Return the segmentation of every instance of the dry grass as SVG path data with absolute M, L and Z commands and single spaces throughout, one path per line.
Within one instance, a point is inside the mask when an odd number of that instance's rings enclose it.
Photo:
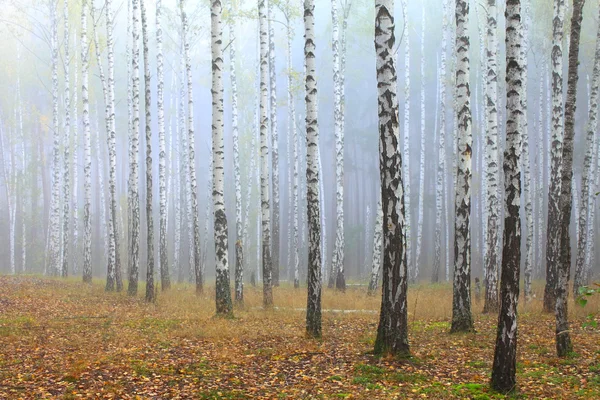
M 473 302 L 477 334 L 448 335 L 453 290 L 449 284 L 411 286 L 409 290 L 409 321 L 413 361 L 379 360 L 368 354 L 372 346 L 377 325 L 380 296 L 367 296 L 364 287 L 352 287 L 345 293 L 327 290 L 323 291 L 323 341 L 304 338 L 304 308 L 306 304 L 306 290 L 283 286 L 274 290 L 275 310 L 262 310 L 262 287 L 245 287 L 245 309 L 235 309 L 235 319 L 215 318 L 214 288 L 209 287 L 203 296 L 196 296 L 191 285 L 176 285 L 167 293 L 159 293 L 156 305 L 143 302 L 143 285 L 137 298 L 128 297 L 125 293 L 105 293 L 101 281 L 88 286 L 73 278 L 64 281 L 31 277 L 0 277 L 0 398 L 103 397 L 134 398 L 137 392 L 143 398 L 241 398 L 252 397 L 273 398 L 278 392 L 293 398 L 325 398 L 350 395 L 355 398 L 393 398 L 397 396 L 421 398 L 497 398 L 487 390 L 495 332 L 495 315 L 480 314 L 484 304 Z M 553 316 L 541 313 L 542 282 L 533 286 L 538 297 L 528 305 L 520 304 L 520 342 L 519 353 L 521 390 L 526 397 L 542 397 L 551 385 L 557 386 L 557 398 L 579 398 L 600 396 L 600 378 L 592 374 L 600 369 L 600 331 L 580 327 L 588 313 L 600 311 L 600 297 L 593 298 L 584 310 L 571 304 L 570 308 L 576 357 L 565 363 L 554 356 L 553 338 L 554 326 Z M 412 377 L 404 384 L 397 382 L 399 374 Z M 361 310 L 366 312 L 344 313 L 325 310 Z

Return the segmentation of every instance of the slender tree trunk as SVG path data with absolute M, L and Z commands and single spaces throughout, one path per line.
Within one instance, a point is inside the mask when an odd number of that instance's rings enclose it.
M 498 245 L 501 213 L 500 209 L 499 186 L 500 175 L 499 166 L 498 107 L 498 57 L 497 28 L 497 15 L 496 0 L 487 0 L 487 44 L 486 55 L 487 59 L 486 84 L 486 124 L 487 128 L 486 151 L 486 170 L 487 192 L 486 206 L 488 213 L 486 240 L 486 255 L 484 259 L 486 275 L 484 280 L 485 284 L 484 313 L 496 313 L 499 309 L 498 285 L 499 249 Z
M 140 36 L 139 5 L 140 0 L 132 0 L 132 65 L 133 69 L 132 82 L 132 127 L 130 139 L 131 144 L 129 158 L 129 204 L 131 208 L 129 214 L 131 217 L 129 240 L 129 279 L 128 292 L 130 296 L 135 296 L 138 290 L 139 264 L 140 230 L 140 206 L 139 183 L 139 152 L 140 130 L 140 77 L 140 60 L 139 37 Z
M 223 118 L 224 114 L 223 103 L 223 47 L 222 38 L 223 34 L 222 21 L 222 4 L 220 0 L 211 0 L 211 42 L 212 64 L 212 137 L 213 147 L 213 189 L 214 231 L 216 262 L 216 309 L 217 315 L 233 315 L 233 309 L 231 297 L 228 256 L 228 230 L 227 219 L 225 210 L 224 183 L 225 176 L 224 171 L 225 160 L 224 155 L 224 147 Z
M 563 109 L 563 53 L 562 48 L 565 5 L 564 0 L 554 0 L 553 37 L 552 56 L 552 121 L 551 125 L 552 135 L 550 182 L 548 201 L 548 217 L 546 263 L 546 283 L 543 302 L 545 312 L 553 312 L 556 304 L 556 290 L 558 279 L 558 267 L 560 260 L 561 231 L 560 218 L 560 208 L 561 184 L 563 157 L 563 124 L 564 120 Z
M 410 54 L 410 22 L 408 14 L 408 9 L 407 0 L 402 0 L 402 5 L 404 24 L 404 30 L 402 34 L 402 38 L 405 42 L 405 56 L 404 67 L 405 77 L 404 96 L 405 100 L 404 105 L 404 127 L 403 142 L 404 146 L 403 150 L 402 169 L 403 174 L 404 195 L 405 209 L 404 234 L 406 242 L 406 250 L 407 268 L 409 273 L 413 274 L 414 265 L 412 255 L 412 220 L 411 197 L 410 151 L 410 101 L 411 97 L 410 72 L 411 59 Z
M 92 174 L 90 121 L 89 114 L 89 93 L 88 88 L 89 78 L 88 74 L 89 64 L 89 46 L 87 34 L 88 0 L 82 0 L 81 29 L 81 42 L 82 78 L 82 84 L 81 88 L 82 92 L 83 111 L 84 143 L 84 246 L 83 269 L 83 281 L 89 283 L 92 281 L 92 230 L 91 209 L 92 187 Z
M 272 20 L 273 0 L 269 0 L 267 7 L 268 37 L 268 43 L 269 47 L 268 54 L 269 78 L 270 82 L 269 86 L 270 116 L 271 148 L 272 186 L 272 252 L 272 284 L 279 287 L 280 259 L 280 200 L 279 177 L 279 148 L 277 118 L 277 100 L 275 54 L 274 29 L 274 21 Z
M 374 295 L 378 287 L 379 279 L 381 268 L 383 237 L 382 239 L 383 231 L 383 213 L 381 199 L 378 201 L 377 208 L 373 246 L 372 270 L 368 288 L 368 295 Z
M 505 180 L 506 202 L 501 280 L 501 305 L 498 319 L 497 334 L 491 383 L 493 388 L 503 393 L 514 391 L 516 384 L 517 328 L 517 310 L 519 295 L 519 287 L 521 252 L 521 222 L 520 218 L 521 192 L 521 136 L 525 128 L 526 113 L 524 109 L 526 92 L 523 82 L 526 78 L 526 66 L 524 58 L 526 54 L 522 51 L 523 29 L 520 0 L 508 0 L 506 6 L 506 43 L 507 47 L 506 62 L 506 89 L 507 97 L 506 142 L 503 165 Z
M 414 270 L 411 279 L 415 283 L 418 279 L 420 270 L 423 232 L 424 212 L 425 182 L 425 136 L 426 132 L 425 127 L 426 116 L 425 105 L 425 6 L 423 3 L 422 8 L 421 45 L 421 61 L 420 65 L 421 79 L 421 128 L 420 158 L 419 179 L 419 199 L 418 208 L 417 235 L 416 252 Z
M 236 57 L 236 27 L 235 22 L 230 22 L 229 26 L 230 46 L 229 44 L 230 66 L 230 74 L 232 97 L 232 122 L 233 152 L 235 195 L 236 220 L 235 227 L 236 234 L 235 249 L 236 260 L 235 271 L 235 303 L 242 306 L 244 302 L 243 295 L 244 250 L 243 249 L 246 244 L 243 240 L 242 207 L 241 173 L 240 168 L 239 140 L 238 117 L 238 99 Z
M 345 292 L 344 256 L 345 252 L 344 221 L 344 132 L 342 112 L 342 87 L 343 81 L 341 75 L 341 63 L 339 31 L 338 0 L 332 0 L 332 39 L 333 61 L 334 103 L 334 123 L 335 143 L 336 165 L 336 229 L 332 265 L 332 270 L 334 273 L 330 280 L 335 279 L 337 289 Z
M 20 273 L 25 273 L 27 270 L 27 232 L 26 221 L 27 217 L 26 213 L 28 200 L 25 196 L 27 181 L 27 160 L 26 141 L 23 126 L 23 106 L 22 104 L 20 71 L 21 65 L 20 44 L 17 47 L 17 83 L 16 87 L 18 120 L 17 118 L 18 130 L 18 134 L 21 141 L 21 165 L 22 171 L 20 175 L 19 183 L 21 192 L 21 269 Z
M 531 287 L 532 281 L 533 261 L 534 251 L 533 244 L 534 236 L 533 238 L 534 228 L 532 202 L 532 186 L 530 158 L 530 153 L 528 121 L 528 107 L 527 96 L 524 95 L 522 101 L 522 108 L 524 113 L 524 117 L 522 123 L 522 158 L 524 201 L 524 206 L 527 236 L 526 237 L 525 262 L 524 269 L 524 286 L 525 302 L 529 301 L 532 296 L 532 291 Z M 528 50 L 529 15 L 530 13 L 528 0 L 524 0 L 525 7 L 523 11 L 525 23 L 523 25 L 523 37 L 521 42 L 522 60 L 522 65 L 525 71 L 523 75 L 522 85 L 524 94 L 528 93 L 528 78 L 527 74 L 528 66 L 528 62 L 527 58 Z
M 260 165 L 261 177 L 261 203 L 262 225 L 262 257 L 263 279 L 263 303 L 265 307 L 270 307 L 273 305 L 272 282 L 271 234 L 270 223 L 269 178 L 269 154 L 268 131 L 269 124 L 268 109 L 268 69 L 269 65 L 268 53 L 269 49 L 268 34 L 268 25 L 265 0 L 259 0 L 258 5 L 260 32 L 260 117 L 261 161 Z
M 70 61 L 69 44 L 70 38 L 68 2 L 64 2 L 64 12 L 63 16 L 64 20 L 64 44 L 64 60 L 63 64 L 64 68 L 64 110 L 65 114 L 63 138 L 63 147 L 64 151 L 63 160 L 63 204 L 62 257 L 62 266 L 61 275 L 67 278 L 69 271 L 70 224 L 70 203 L 71 199 L 70 186 L 70 131 L 71 127 L 70 114 L 71 109 L 70 88 Z
M 197 183 L 195 159 L 195 138 L 194 115 L 193 111 L 194 107 L 193 88 L 190 51 L 190 47 L 188 39 L 189 29 L 187 17 L 184 6 L 185 0 L 180 0 L 181 13 L 183 32 L 184 55 L 187 80 L 188 110 L 188 144 L 190 187 L 191 207 L 193 230 L 193 242 L 191 246 L 194 254 L 194 268 L 196 279 L 196 293 L 201 294 L 203 291 L 204 279 L 201 266 L 200 227 L 197 192 Z
M 60 155 L 60 137 L 58 113 L 58 36 L 58 27 L 57 2 L 52 2 L 50 6 L 51 10 L 51 22 L 52 30 L 51 35 L 52 63 L 52 87 L 53 109 L 53 150 L 52 173 L 52 193 L 51 206 L 50 229 L 50 273 L 55 276 L 59 274 L 62 267 L 59 263 L 60 259 L 60 230 L 59 226 L 60 210 L 60 184 L 60 173 L 59 169 Z
M 73 41 L 75 44 L 74 81 L 73 88 L 73 97 L 72 101 L 73 109 L 73 138 L 72 163 L 73 175 L 72 198 L 72 205 L 71 209 L 73 224 L 73 237 L 72 265 L 72 270 L 74 275 L 79 274 L 79 265 L 78 261 L 79 251 L 79 200 L 78 196 L 79 192 L 79 139 L 78 102 L 78 69 L 79 55 L 77 52 L 77 33 L 75 29 L 73 33 Z
M 575 272 L 573 289 L 574 297 L 579 296 L 579 288 L 587 284 L 587 275 L 588 265 L 586 261 L 589 247 L 591 243 L 590 232 L 590 228 L 593 224 L 590 212 L 594 208 L 593 195 L 594 174 L 598 174 L 593 169 L 594 154 L 596 150 L 596 141 L 595 137 L 598 125 L 598 114 L 600 110 L 598 103 L 599 99 L 600 81 L 600 26 L 597 34 L 593 73 L 592 76 L 592 84 L 590 96 L 590 105 L 588 113 L 588 121 L 586 129 L 586 150 L 583 164 L 582 179 L 581 202 L 581 212 L 579 218 L 579 236 L 577 246 L 576 268 Z
M 573 147 L 575 128 L 575 118 L 577 91 L 579 58 L 579 50 L 583 7 L 586 0 L 573 0 L 573 13 L 571 21 L 571 31 L 568 60 L 568 71 L 567 94 L 565 105 L 564 128 L 564 138 L 562 152 L 562 179 L 559 211 L 561 235 L 560 240 L 560 256 L 557 266 L 557 284 L 555 288 L 556 302 L 555 308 L 556 320 L 556 341 L 557 353 L 559 357 L 566 357 L 572 350 L 572 346 L 569 333 L 568 310 L 568 286 L 571 269 L 571 257 L 570 228 L 573 193 L 571 183 L 573 179 Z
M 474 329 L 471 311 L 471 297 L 470 293 L 471 275 L 470 226 L 472 163 L 472 135 L 471 130 L 472 120 L 470 102 L 469 75 L 469 56 L 470 40 L 467 28 L 469 19 L 469 3 L 465 0 L 456 0 L 456 59 L 457 65 L 456 76 L 458 140 L 458 163 L 455 198 L 455 241 L 454 246 L 455 252 L 453 294 L 453 311 L 451 331 L 456 332 L 472 331 Z
M 159 147 L 159 186 L 160 208 L 159 247 L 160 259 L 161 289 L 166 290 L 170 288 L 170 281 L 168 257 L 167 232 L 168 228 L 167 219 L 168 214 L 167 199 L 166 168 L 166 146 L 165 133 L 164 110 L 164 66 L 162 42 L 162 0 L 157 0 L 156 5 L 156 36 L 157 58 L 157 104 Z
M 148 40 L 149 36 L 145 0 L 141 0 L 142 33 L 143 39 L 144 72 L 145 90 L 145 105 L 146 161 L 146 212 L 147 234 L 147 265 L 146 288 L 145 298 L 147 302 L 154 302 L 156 299 L 155 295 L 154 280 L 155 257 L 154 246 L 154 226 L 153 207 L 152 144 L 151 97 L 152 90 L 151 85 Z
M 320 179 L 321 171 L 318 166 L 319 148 L 319 130 L 318 121 L 317 94 L 315 26 L 314 16 L 315 8 L 314 0 L 305 0 L 304 7 L 305 44 L 304 49 L 306 72 L 305 88 L 307 113 L 306 118 L 307 168 L 306 176 L 307 182 L 307 213 L 309 228 L 309 244 L 308 277 L 307 281 L 308 289 L 306 325 L 306 332 L 308 336 L 315 338 L 321 337 L 322 332 L 321 323 L 321 251 L 320 198 Z

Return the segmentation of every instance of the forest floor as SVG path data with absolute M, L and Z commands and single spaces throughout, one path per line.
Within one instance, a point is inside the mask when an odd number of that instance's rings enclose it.
M 323 340 L 308 340 L 304 335 L 306 289 L 275 288 L 274 297 L 278 310 L 262 311 L 262 288 L 245 287 L 246 309 L 235 309 L 235 319 L 214 318 L 214 288 L 207 288 L 203 296 L 196 296 L 190 285 L 176 285 L 167 293 L 159 293 L 157 304 L 145 304 L 141 285 L 139 297 L 131 298 L 125 293 L 105 293 L 100 281 L 89 287 L 74 279 L 58 280 L 36 277 L 0 277 L 0 399 L 63 398 L 176 399 L 317 398 L 388 399 L 398 398 L 467 399 L 504 399 L 488 387 L 494 348 L 496 315 L 481 315 L 483 304 L 474 302 L 476 334 L 448 334 L 452 294 L 448 284 L 411 286 L 409 290 L 409 322 L 412 359 L 375 358 L 371 353 L 377 326 L 380 298 L 367 296 L 363 287 L 349 288 L 345 294 L 324 290 L 322 307 L 327 310 L 358 310 L 350 313 L 323 311 Z M 539 298 L 521 309 L 519 317 L 518 391 L 508 398 L 600 399 L 600 328 L 583 328 L 587 313 L 600 310 L 600 302 L 596 298 L 583 309 L 570 305 L 574 354 L 562 360 L 554 355 L 554 316 L 541 313 L 540 295 L 544 289 L 540 284 L 536 289 Z

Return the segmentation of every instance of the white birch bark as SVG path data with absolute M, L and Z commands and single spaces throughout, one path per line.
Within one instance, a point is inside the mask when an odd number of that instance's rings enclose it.
M 382 256 L 382 250 L 383 240 L 382 236 L 383 232 L 383 212 L 381 202 L 381 198 L 378 202 L 377 206 L 373 244 L 373 252 L 371 274 L 368 290 L 368 295 L 374 295 L 374 294 L 378 287 L 379 277 L 381 268 Z
M 471 298 L 470 294 L 471 268 L 470 227 L 472 164 L 472 123 L 469 82 L 470 68 L 469 54 L 470 40 L 467 28 L 469 20 L 469 3 L 465 0 L 457 0 L 456 5 L 456 71 L 457 121 L 458 151 L 457 174 L 455 200 L 455 232 L 454 249 L 455 253 L 454 268 L 452 332 L 467 331 L 473 331 L 473 321 L 471 311 Z
M 586 128 L 586 150 L 583 163 L 582 177 L 581 204 L 581 210 L 579 217 L 576 264 L 574 279 L 573 291 L 575 299 L 579 294 L 579 288 L 587 284 L 587 271 L 589 270 L 588 255 L 590 247 L 590 232 L 593 225 L 592 211 L 594 208 L 594 192 L 593 188 L 594 180 L 594 175 L 598 175 L 598 171 L 594 172 L 594 154 L 596 151 L 596 134 L 598 125 L 600 78 L 600 26 L 597 33 L 592 80 L 592 84 L 590 94 L 590 104 L 588 112 L 588 120 Z
M 70 186 L 70 131 L 71 127 L 70 114 L 71 110 L 70 87 L 70 40 L 69 21 L 68 2 L 64 2 L 63 15 L 64 25 L 63 30 L 64 62 L 63 60 L 64 74 L 64 119 L 63 146 L 63 206 L 62 229 L 62 264 L 61 275 L 65 278 L 69 273 L 69 267 L 70 229 L 70 203 L 71 199 Z
M 234 180 L 235 190 L 235 211 L 236 209 L 235 230 L 236 234 L 235 241 L 235 257 L 236 261 L 235 270 L 235 302 L 239 305 L 243 305 L 243 283 L 244 261 L 244 247 L 246 243 L 243 236 L 242 211 L 242 196 L 239 146 L 238 105 L 237 72 L 236 64 L 237 60 L 236 53 L 237 42 L 236 29 L 236 25 L 233 21 L 229 23 L 229 32 L 230 42 L 229 46 L 230 72 L 232 103 L 232 125 L 233 147 Z
M 197 192 L 197 183 L 195 159 L 195 142 L 194 111 L 193 83 L 191 65 L 190 46 L 188 38 L 189 32 L 189 28 L 187 16 L 185 9 L 185 0 L 180 0 L 181 16 L 182 22 L 184 54 L 186 74 L 188 105 L 187 109 L 188 119 L 188 136 L 187 141 L 189 161 L 188 165 L 190 181 L 190 190 L 192 223 L 193 227 L 193 241 L 191 245 L 194 255 L 194 270 L 196 278 L 196 293 L 201 294 L 203 291 L 203 285 L 204 279 L 200 263 L 201 259 L 200 223 L 199 218 Z
M 83 240 L 84 244 L 83 249 L 84 254 L 83 261 L 83 281 L 89 283 L 92 281 L 92 228 L 91 209 L 92 187 L 92 174 L 91 139 L 89 109 L 89 90 L 88 86 L 89 82 L 89 43 L 87 35 L 88 0 L 82 0 L 81 29 L 81 41 L 80 39 L 82 68 L 81 67 L 82 81 L 81 89 L 83 106 L 84 161 L 84 236 Z
M 554 5 L 552 57 L 552 118 L 551 129 L 552 135 L 550 184 L 548 198 L 548 218 L 546 256 L 546 283 L 544 295 L 544 310 L 549 313 L 554 311 L 556 299 L 555 290 L 557 279 L 557 266 L 560 256 L 560 223 L 559 219 L 560 213 L 559 205 L 560 201 L 563 151 L 563 134 L 564 120 L 563 97 L 563 53 L 562 49 L 565 6 L 564 0 L 555 0 Z
M 345 249 L 344 226 L 344 135 L 342 99 L 342 93 L 343 79 L 341 75 L 341 61 L 339 31 L 338 0 L 332 0 L 332 39 L 333 61 L 334 103 L 334 123 L 336 166 L 336 227 L 335 240 L 332 263 L 332 269 L 333 273 L 328 282 L 332 283 L 335 279 L 336 289 L 345 291 L 344 258 Z
M 60 261 L 60 240 L 61 242 L 59 221 L 60 215 L 60 185 L 59 187 L 60 177 L 59 165 L 60 159 L 60 138 L 58 110 L 58 29 L 57 2 L 52 2 L 50 6 L 51 20 L 52 77 L 53 118 L 53 132 L 52 193 L 50 224 L 50 270 L 52 275 L 59 275 L 62 267 L 59 263 Z
M 425 5 L 423 4 L 422 12 L 421 35 L 421 60 L 420 64 L 421 82 L 421 122 L 420 120 L 421 128 L 420 159 L 419 186 L 418 221 L 417 222 L 417 233 L 416 254 L 414 268 L 411 279 L 414 283 L 418 280 L 421 261 L 422 239 L 423 230 L 424 212 L 425 180 L 425 136 L 426 132 L 425 127 L 426 120 L 425 101 Z
M 307 164 L 306 174 L 307 184 L 307 201 L 309 233 L 308 277 L 307 281 L 308 287 L 306 329 L 307 335 L 316 338 L 321 337 L 321 295 L 322 257 L 321 248 L 320 193 L 321 189 L 319 185 L 321 172 L 319 165 L 319 134 L 317 98 L 316 57 L 315 30 L 315 7 L 314 0 L 305 0 L 304 5 L 305 44 L 304 50 L 306 69 L 305 91 L 306 95 L 305 100 L 307 109 L 306 124 Z
M 272 268 L 271 245 L 270 211 L 269 188 L 269 154 L 268 131 L 269 124 L 268 109 L 268 100 L 269 54 L 268 29 L 267 12 L 265 2 L 267 0 L 258 0 L 258 7 L 260 30 L 260 117 L 261 159 L 260 167 L 261 175 L 261 192 L 262 236 L 262 257 L 263 279 L 263 305 L 266 307 L 271 307 L 273 303 L 272 286 Z
M 410 151 L 410 94 L 411 90 L 410 81 L 411 76 L 410 71 L 411 60 L 410 53 L 410 22 L 408 16 L 408 8 L 407 0 L 402 0 L 402 5 L 404 24 L 404 28 L 402 37 L 405 42 L 405 47 L 404 54 L 405 58 L 404 63 L 405 77 L 404 96 L 405 100 L 404 105 L 404 115 L 403 150 L 402 165 L 404 192 L 405 212 L 405 223 L 404 227 L 405 231 L 404 235 L 406 240 L 407 268 L 410 274 L 413 274 L 414 265 L 412 255 L 412 220 L 411 197 Z
M 511 0 L 506 4 L 506 83 L 507 108 L 506 129 L 506 144 L 503 165 L 506 197 L 501 286 L 501 301 L 491 382 L 493 388 L 503 393 L 511 392 L 516 387 L 517 351 L 517 310 L 519 295 L 519 286 L 521 251 L 521 226 L 520 213 L 521 199 L 520 162 L 522 138 L 526 116 L 524 108 L 526 92 L 522 83 L 525 79 L 526 66 L 524 62 L 524 52 L 522 51 L 523 29 L 520 0 Z
M 487 128 L 486 143 L 486 173 L 487 191 L 486 206 L 488 213 L 486 240 L 486 255 L 484 259 L 486 272 L 485 285 L 484 312 L 496 313 L 499 308 L 499 293 L 498 289 L 499 267 L 499 248 L 497 244 L 499 239 L 500 221 L 500 215 L 499 182 L 500 178 L 499 165 L 498 110 L 498 64 L 497 15 L 496 0 L 487 0 L 487 42 L 486 55 L 487 59 L 486 84 L 486 124 Z
M 410 354 L 408 339 L 407 286 L 408 275 L 405 230 L 405 210 L 402 169 L 402 158 L 398 145 L 399 135 L 396 72 L 393 55 L 395 40 L 394 31 L 393 0 L 375 0 L 375 48 L 377 56 L 376 66 L 378 94 L 378 116 L 380 177 L 381 181 L 383 222 L 383 282 L 380 318 L 374 352 L 404 357 Z
M 161 289 L 166 290 L 170 288 L 170 282 L 167 239 L 168 221 L 167 192 L 166 171 L 167 161 L 164 113 L 164 68 L 162 18 L 162 0 L 156 0 L 156 40 L 157 62 L 157 112 L 158 126 L 159 148 L 159 198 L 160 204 L 159 251 L 159 255 L 161 283 Z
M 267 13 L 269 52 L 268 50 L 269 66 L 269 84 L 270 118 L 271 148 L 272 198 L 272 257 L 272 282 L 274 286 L 279 286 L 280 260 L 280 196 L 279 173 L 279 145 L 277 121 L 277 99 L 275 53 L 274 30 L 274 21 L 272 20 L 273 0 L 268 0 Z
M 129 175 L 129 206 L 132 208 L 128 214 L 131 216 L 129 240 L 129 275 L 128 292 L 130 296 L 135 296 L 138 290 L 139 268 L 140 226 L 140 206 L 139 183 L 139 153 L 140 131 L 140 50 L 139 46 L 140 32 L 140 23 L 139 16 L 140 0 L 132 0 L 132 80 L 131 84 L 132 100 L 132 127 L 130 134 Z
M 154 249 L 154 227 L 153 204 L 153 180 L 152 147 L 151 94 L 152 90 L 151 85 L 149 56 L 148 39 L 149 34 L 145 0 L 140 0 L 142 25 L 143 50 L 144 68 L 145 96 L 145 137 L 146 151 L 145 155 L 146 165 L 146 213 L 147 235 L 147 262 L 146 287 L 145 300 L 148 302 L 154 302 L 156 298 L 154 286 L 155 250 Z

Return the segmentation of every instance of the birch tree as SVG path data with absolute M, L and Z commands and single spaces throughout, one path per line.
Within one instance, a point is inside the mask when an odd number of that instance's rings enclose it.
M 129 278 L 128 293 L 133 296 L 137 295 L 138 286 L 139 264 L 140 228 L 140 208 L 139 185 L 139 160 L 138 155 L 139 151 L 140 129 L 140 113 L 139 109 L 140 97 L 140 63 L 139 35 L 140 37 L 139 6 L 140 0 L 132 0 L 132 66 L 133 70 L 132 81 L 132 128 L 130 134 L 129 175 L 129 205 L 131 209 L 129 213 L 131 217 L 129 240 Z
M 425 127 L 426 116 L 425 103 L 425 4 L 422 5 L 421 42 L 421 60 L 420 64 L 421 82 L 421 132 L 420 155 L 419 182 L 419 198 L 418 209 L 417 232 L 416 254 L 415 261 L 414 272 L 411 279 L 416 282 L 419 276 L 422 242 L 424 215 L 425 179 L 425 136 L 426 132 Z
M 507 115 L 506 124 L 506 142 L 503 165 L 505 181 L 506 199 L 501 281 L 501 303 L 498 324 L 491 383 L 493 388 L 503 393 L 508 393 L 516 388 L 517 328 L 517 310 L 519 295 L 519 287 L 521 252 L 521 224 L 520 215 L 521 195 L 520 164 L 522 137 L 526 113 L 524 107 L 526 92 L 522 82 L 526 77 L 525 53 L 521 51 L 523 38 L 523 30 L 520 0 L 509 0 L 506 5 L 506 66 Z
M 453 310 L 451 332 L 473 331 L 473 321 L 471 311 L 471 298 L 470 294 L 471 272 L 470 225 L 472 165 L 472 122 L 470 102 L 469 73 L 470 75 L 469 56 L 470 40 L 467 28 L 469 20 L 469 5 L 467 0 L 456 0 L 456 80 L 458 143 L 458 156 L 455 201 L 455 239 L 454 248 L 455 254 L 453 292 Z
M 306 325 L 307 335 L 316 338 L 321 337 L 322 332 L 321 321 L 321 256 L 320 193 L 319 183 L 321 171 L 318 167 L 319 145 L 319 134 L 317 98 L 316 57 L 315 30 L 315 7 L 314 0 L 305 0 L 304 7 L 305 44 L 304 51 L 306 70 L 305 82 L 306 122 L 307 167 L 306 171 L 307 187 L 307 214 L 309 230 L 308 280 L 307 278 L 308 290 Z
M 560 223 L 560 203 L 563 156 L 563 123 L 564 119 L 563 110 L 563 51 L 562 47 L 565 6 L 564 0 L 554 0 L 553 33 L 551 57 L 552 73 L 552 117 L 551 128 L 552 138 L 550 168 L 550 184 L 548 194 L 548 216 L 546 258 L 546 282 L 543 303 L 545 312 L 553 312 L 556 304 L 557 267 L 560 260 L 561 230 Z
M 378 287 L 380 272 L 381 268 L 383 237 L 382 239 L 383 231 L 383 212 L 381 202 L 381 198 L 377 205 L 377 209 L 373 242 L 373 251 L 371 275 L 368 288 L 368 295 L 374 295 Z
M 274 30 L 274 22 L 272 19 L 274 0 L 269 0 L 267 7 L 268 39 L 269 48 L 268 52 L 269 70 L 269 98 L 271 145 L 272 188 L 272 219 L 272 282 L 274 286 L 279 286 L 280 260 L 280 200 L 279 177 L 279 145 L 277 119 L 277 101 L 275 53 Z
M 499 248 L 497 244 L 499 239 L 500 219 L 499 178 L 500 180 L 499 161 L 498 128 L 498 60 L 497 53 L 498 49 L 497 36 L 497 14 L 496 0 L 487 0 L 487 24 L 486 35 L 487 39 L 486 56 L 486 99 L 485 103 L 486 125 L 487 129 L 485 158 L 486 158 L 486 170 L 487 196 L 486 203 L 487 213 L 486 254 L 484 259 L 486 272 L 485 284 L 484 313 L 495 313 L 499 310 L 498 284 Z
M 148 26 L 145 0 L 141 0 L 142 35 L 143 41 L 144 74 L 145 90 L 145 113 L 146 169 L 146 213 L 147 235 L 147 264 L 146 287 L 145 298 L 147 302 L 155 302 L 154 276 L 155 261 L 154 246 L 154 228 L 153 205 L 152 146 L 151 95 L 152 90 L 151 85 L 148 42 Z
M 82 83 L 81 88 L 82 92 L 83 112 L 84 154 L 84 242 L 83 273 L 83 281 L 89 283 L 92 281 L 92 228 L 91 209 L 92 187 L 92 181 L 91 140 L 89 110 L 89 92 L 88 88 L 89 78 L 88 74 L 89 64 L 89 45 L 87 35 L 88 0 L 82 0 L 81 29 L 81 56 L 82 66 L 81 70 L 82 76 Z
M 236 58 L 236 49 L 237 45 L 236 38 L 236 25 L 233 20 L 229 22 L 229 29 L 230 43 L 229 47 L 230 65 L 230 72 L 232 103 L 232 125 L 233 147 L 234 180 L 235 188 L 235 203 L 236 215 L 235 230 L 236 234 L 235 241 L 235 254 L 236 258 L 235 273 L 235 302 L 239 305 L 243 305 L 244 247 L 246 243 L 243 239 L 242 208 L 242 196 L 239 145 L 238 110 L 238 98 Z M 236 18 L 234 13 L 231 18 Z
M 62 266 L 61 275 L 64 277 L 68 276 L 69 270 L 70 225 L 70 203 L 71 199 L 70 184 L 70 134 L 71 126 L 70 113 L 71 109 L 70 88 L 70 48 L 69 44 L 70 40 L 69 20 L 68 1 L 64 1 L 63 17 L 64 21 L 64 26 L 63 30 L 64 58 L 63 64 L 64 70 L 64 114 L 65 112 L 63 139 L 63 203 L 62 254 Z
M 168 216 L 167 197 L 166 166 L 167 161 L 165 133 L 164 110 L 164 64 L 162 38 L 163 34 L 162 29 L 162 0 L 156 0 L 156 40 L 157 62 L 157 110 L 158 126 L 159 148 L 159 186 L 160 208 L 159 244 L 161 284 L 161 289 L 166 290 L 170 288 L 170 280 L 168 260 L 167 231 L 168 227 L 167 220 Z
M 213 194 L 216 270 L 216 309 L 217 315 L 232 315 L 233 311 L 229 282 L 228 245 L 228 232 L 227 219 L 225 211 L 224 184 L 225 175 L 224 170 L 224 124 L 223 119 L 224 115 L 223 102 L 223 49 L 222 38 L 223 34 L 222 21 L 222 4 L 220 0 L 211 0 L 211 42 L 212 64 L 212 125 L 213 157 Z
M 399 150 L 398 142 L 399 136 L 397 86 L 396 82 L 397 78 L 394 60 L 395 30 L 393 0 L 375 0 L 375 32 L 376 68 L 378 95 L 379 159 L 382 196 L 383 230 L 383 279 L 382 298 L 379 324 L 374 349 L 376 353 L 386 353 L 403 356 L 409 355 L 407 308 L 407 255 L 406 251 L 404 191 L 402 171 L 402 157 Z
M 590 227 L 594 224 L 590 217 L 590 212 L 594 207 L 593 199 L 594 171 L 593 167 L 594 153 L 596 150 L 596 140 L 595 135 L 597 131 L 598 123 L 600 79 L 600 26 L 597 33 L 592 80 L 592 84 L 590 94 L 590 106 L 588 112 L 588 120 L 586 128 L 586 150 L 583 163 L 581 198 L 581 212 L 579 216 L 579 236 L 577 244 L 577 249 L 576 268 L 574 278 L 573 293 L 576 298 L 579 294 L 579 288 L 587 284 L 587 271 L 589 267 L 586 261 L 588 250 L 591 243 L 590 232 Z
M 269 124 L 268 107 L 268 93 L 269 63 L 268 54 L 269 48 L 267 12 L 265 2 L 267 0 L 258 0 L 258 6 L 260 33 L 260 146 L 261 150 L 260 165 L 261 205 L 262 243 L 263 294 L 263 305 L 270 308 L 273 304 L 272 283 L 271 231 L 270 226 L 269 162 L 269 154 L 268 131 Z
M 555 289 L 556 303 L 555 307 L 556 323 L 556 338 L 557 356 L 566 357 L 572 350 L 572 346 L 569 333 L 568 310 L 568 289 L 571 270 L 571 260 L 570 227 L 573 198 L 572 183 L 573 177 L 573 148 L 575 128 L 575 118 L 577 91 L 579 58 L 579 50 L 583 12 L 584 0 L 573 0 L 570 41 L 568 57 L 568 71 L 567 94 L 565 105 L 564 126 L 564 137 L 562 153 L 561 189 L 559 211 L 561 233 L 559 246 L 561 254 L 556 267 L 557 273 L 557 283 Z

